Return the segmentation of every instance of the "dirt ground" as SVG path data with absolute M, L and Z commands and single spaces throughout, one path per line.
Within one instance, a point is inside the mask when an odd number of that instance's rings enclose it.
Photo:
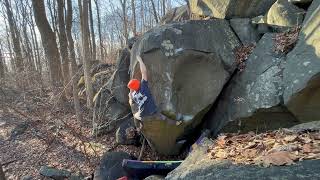
M 129 153 L 138 158 L 141 147 L 132 146 L 116 145 L 115 141 L 114 132 L 101 137 L 91 137 L 91 120 L 88 116 L 88 113 L 84 110 L 82 123 L 78 121 L 75 116 L 71 100 L 67 100 L 61 105 L 56 104 L 58 97 L 53 95 L 51 91 L 36 90 L 25 92 L 21 92 L 8 89 L 2 89 L 0 95 L 0 163 L 8 165 L 3 166 L 7 179 L 21 179 L 26 176 L 30 176 L 36 179 L 46 179 L 39 174 L 39 170 L 41 166 L 45 165 L 61 169 L 65 169 L 70 171 L 74 174 L 81 174 L 86 177 L 90 176 L 93 172 L 104 152 L 111 151 L 124 151 Z M 155 153 L 147 146 L 142 156 L 142 160 L 163 160 L 176 159 L 181 157 L 166 157 L 160 156 Z

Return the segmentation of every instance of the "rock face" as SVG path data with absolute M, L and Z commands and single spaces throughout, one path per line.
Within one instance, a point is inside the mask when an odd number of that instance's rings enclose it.
M 261 15 L 264 15 L 269 9 L 276 0 L 189 0 L 191 12 L 194 14 L 202 16 L 208 16 L 222 19 L 241 18 L 250 18 Z
M 102 86 L 94 98 L 93 126 L 93 134 L 100 134 L 111 131 L 124 121 L 130 116 L 129 106 L 128 101 L 128 94 L 129 92 L 126 86 L 129 80 L 130 53 L 128 49 L 124 49 L 119 52 L 117 60 L 116 69 L 112 76 L 106 84 Z
M 192 180 L 196 179 L 199 180 L 205 180 L 209 179 L 216 180 L 225 179 L 230 180 L 239 179 L 243 180 L 264 179 L 282 179 L 286 180 L 295 179 L 320 179 L 320 173 L 318 169 L 320 168 L 320 160 L 311 160 L 299 162 L 295 165 L 285 166 L 272 166 L 268 168 L 258 166 L 254 165 L 235 165 L 228 161 L 215 161 L 208 158 L 207 149 L 213 143 L 207 139 L 204 139 L 201 145 L 195 148 L 189 155 L 181 165 L 167 175 L 166 179 L 171 180 L 179 180 L 177 179 Z
M 161 19 L 161 24 L 166 24 L 174 22 L 179 22 L 185 20 L 189 20 L 190 17 L 188 11 L 188 7 L 187 5 L 179 7 L 175 8 L 174 8 L 167 12 L 165 16 Z
M 172 119 L 182 121 L 182 125 L 176 126 L 169 125 L 165 122 L 155 119 L 148 124 L 154 132 L 143 132 L 150 135 L 157 133 L 160 138 L 150 139 L 151 137 L 145 136 L 148 140 L 153 141 L 157 151 L 164 154 L 174 154 L 179 152 L 179 148 L 176 145 L 177 140 L 182 137 L 186 136 L 192 132 L 193 128 L 200 124 L 203 116 L 211 106 L 235 69 L 234 55 L 233 50 L 240 45 L 238 39 L 234 34 L 226 20 L 211 20 L 209 21 L 191 21 L 184 23 L 180 23 L 170 24 L 158 27 L 146 33 L 140 41 L 136 43 L 132 50 L 131 63 L 131 76 L 140 79 L 140 73 L 139 66 L 136 60 L 136 55 L 141 55 L 148 69 L 148 79 L 150 88 L 160 112 Z
M 320 40 L 320 29 L 319 31 L 320 18 L 319 1 L 314 1 L 310 7 L 307 14 L 295 48 L 287 55 L 283 54 L 276 54 L 274 48 L 274 39 L 275 35 L 269 34 L 265 34 L 252 53 L 246 63 L 246 67 L 244 71 L 235 75 L 224 90 L 219 100 L 210 115 L 212 118 L 209 122 L 213 134 L 217 134 L 221 129 L 221 132 L 230 132 L 258 130 L 259 131 L 291 126 L 297 123 L 320 120 L 320 85 Z
M 94 180 L 114 180 L 124 176 L 126 176 L 126 174 L 122 167 L 122 163 L 123 159 L 132 159 L 132 156 L 124 152 L 112 152 L 104 154 L 99 166 L 96 169 L 94 175 Z
M 209 123 L 212 131 L 215 135 L 224 127 L 225 127 L 223 131 L 234 131 L 238 130 L 242 131 L 261 130 L 265 130 L 290 126 L 298 121 L 281 105 L 283 92 L 282 69 L 281 64 L 285 59 L 285 54 L 276 54 L 274 51 L 274 34 L 265 34 L 259 42 L 257 46 L 246 62 L 246 66 L 243 72 L 239 72 L 232 78 L 215 107 L 212 114 L 212 118 Z
M 251 19 L 247 18 L 239 18 L 235 19 L 231 19 L 230 22 L 231 26 L 243 44 L 257 43 L 260 39 L 261 37 L 259 32 L 255 26 L 256 26 L 251 23 Z
M 268 12 L 267 15 L 267 22 L 269 25 L 273 25 L 283 27 L 291 27 L 301 25 L 304 17 L 304 10 L 301 9 L 286 0 L 277 0 L 272 6 Z
M 290 111 L 301 121 L 311 121 L 320 120 L 320 71 L 320 30 L 319 26 L 320 22 L 320 1 L 313 1 L 308 11 L 300 33 L 298 42 L 294 49 L 288 54 L 286 63 L 284 65 L 284 86 L 286 87 L 284 93 L 284 102 Z
M 112 93 L 117 100 L 121 103 L 125 105 L 128 105 L 128 95 L 129 91 L 127 87 L 127 83 L 129 82 L 129 75 L 130 57 L 130 53 L 129 49 L 125 48 L 126 49 L 121 50 L 118 55 L 116 67 L 116 70 L 107 84 L 108 84 L 110 89 L 112 89 Z

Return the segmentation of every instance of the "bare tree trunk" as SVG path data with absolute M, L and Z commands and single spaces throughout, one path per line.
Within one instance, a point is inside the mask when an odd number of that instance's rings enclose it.
M 83 60 L 84 73 L 86 90 L 87 100 L 87 106 L 92 109 L 93 105 L 93 89 L 91 81 L 90 68 L 90 61 L 89 42 L 89 29 L 88 16 L 88 12 L 89 0 L 83 0 L 82 12 L 82 18 L 81 22 L 82 25 L 81 30 L 82 38 L 82 42 Z
M 145 31 L 145 15 L 144 8 L 144 4 L 143 0 L 140 1 L 141 7 L 140 16 L 142 17 L 140 17 L 142 22 L 141 23 L 141 33 L 144 33 Z
M 7 37 L 6 38 L 8 47 L 10 60 L 10 64 L 13 70 L 14 73 L 16 70 L 16 66 L 15 62 L 13 58 L 13 54 L 11 46 L 10 37 L 10 36 L 6 21 L 5 22 L 5 27 L 7 34 L 6 32 Z
M 39 47 L 37 37 L 34 26 L 33 20 L 30 20 L 30 29 L 32 37 L 33 41 L 32 39 L 34 47 L 35 55 L 37 70 L 40 76 L 42 75 L 42 66 L 40 58 Z
M 16 3 L 16 9 L 20 11 L 17 15 L 21 15 L 22 19 L 20 25 L 22 28 L 23 36 L 24 41 L 21 42 L 24 42 L 24 51 L 28 61 L 27 65 L 26 63 L 25 65 L 31 72 L 35 72 L 36 68 L 34 59 L 34 55 L 31 41 L 30 40 L 28 32 L 28 22 L 30 17 L 30 13 L 26 12 L 28 11 L 26 2 L 25 1 L 21 1 L 19 5 L 17 1 L 15 1 Z M 30 78 L 30 80 L 34 78 L 31 76 L 29 76 L 28 79 Z
M 2 55 L 2 44 L 0 44 L 0 85 L 1 85 L 3 81 L 1 80 L 5 78 L 5 66 L 4 59 Z
M 58 33 L 58 29 L 56 23 L 57 25 L 57 20 L 56 5 L 56 0 L 52 0 L 52 3 L 51 0 L 47 0 L 48 7 L 50 15 L 51 21 L 51 22 L 53 29 L 54 33 L 56 34 Z
M 10 32 L 13 45 L 13 49 L 15 56 L 15 64 L 18 72 L 20 72 L 24 70 L 24 68 L 22 56 L 20 41 L 20 35 L 17 29 L 14 19 L 10 4 L 9 4 L 8 0 L 4 0 L 4 2 L 7 12 L 7 17 L 9 25 Z
M 70 80 L 69 61 L 68 54 L 68 44 L 67 39 L 65 26 L 64 7 L 64 0 L 57 0 L 58 10 L 58 18 L 59 36 L 59 41 L 60 47 L 59 45 L 62 62 L 62 70 L 64 81 L 64 86 L 67 87 L 66 90 L 66 95 L 69 96 L 71 90 L 69 85 L 68 87 L 68 84 Z
M 126 4 L 126 0 L 120 0 L 121 5 L 122 9 L 123 25 L 124 30 L 122 31 L 124 31 L 123 34 L 125 39 L 125 43 L 126 45 L 128 41 L 128 23 L 127 19 Z M 122 45 L 123 47 L 124 45 L 124 44 Z
M 0 180 L 6 180 L 4 171 L 3 170 L 2 164 L 0 162 Z
M 135 37 L 137 35 L 136 20 L 136 13 L 135 0 L 131 0 L 131 4 L 133 19 L 133 33 Z
M 32 0 L 33 7 L 35 20 L 40 33 L 44 50 L 49 63 L 51 84 L 53 87 L 57 86 L 61 86 L 61 82 L 62 78 L 61 73 L 60 59 L 55 35 L 51 28 L 49 24 L 46 16 L 44 3 L 43 0 Z
M 93 20 L 92 7 L 91 0 L 89 1 L 89 5 L 90 21 L 91 37 L 92 41 L 91 39 L 92 43 L 92 60 L 95 61 L 96 59 L 96 45 L 95 38 L 94 25 Z
M 162 16 L 165 16 L 166 12 L 166 0 L 162 0 Z
M 99 41 L 100 45 L 100 51 L 101 61 L 104 62 L 105 62 L 103 48 L 103 44 L 101 32 L 101 27 L 100 12 L 98 2 L 98 0 L 95 0 L 96 8 L 97 12 L 98 26 Z
M 155 5 L 153 0 L 150 0 L 152 5 L 153 13 L 156 23 L 159 23 L 158 17 Z
M 24 50 L 26 57 L 28 61 L 27 65 L 26 63 L 25 66 L 26 66 L 28 70 L 33 71 L 35 70 L 35 66 L 33 56 L 32 50 L 30 42 L 27 31 L 27 24 L 24 23 L 23 26 L 23 30 L 24 42 L 25 46 L 24 44 Z
M 78 95 L 78 91 L 76 79 L 77 71 L 77 66 L 75 57 L 74 42 L 72 36 L 72 30 L 71 32 L 72 26 L 72 15 L 73 17 L 72 10 L 72 0 L 67 0 L 67 6 L 66 25 L 66 31 L 68 42 L 68 48 L 70 53 L 71 67 L 71 72 L 73 91 L 73 97 L 75 110 L 78 121 L 82 121 L 82 119 L 80 103 Z

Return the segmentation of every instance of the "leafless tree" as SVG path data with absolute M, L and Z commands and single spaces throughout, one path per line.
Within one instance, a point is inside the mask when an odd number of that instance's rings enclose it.
M 58 32 L 59 38 L 59 45 L 62 63 L 62 69 L 64 84 L 65 87 L 69 87 L 68 84 L 70 80 L 69 62 L 68 53 L 68 43 L 66 33 L 65 21 L 64 10 L 64 0 L 57 0 L 58 12 L 58 22 L 59 34 Z M 70 88 L 66 88 L 66 92 L 67 96 L 69 94 Z
M 127 13 L 127 1 L 125 0 L 119 0 L 121 5 L 122 12 L 123 26 L 123 33 L 125 40 L 125 44 L 127 44 L 129 35 L 128 32 L 128 28 Z
M 61 86 L 62 75 L 61 72 L 60 59 L 55 35 L 51 28 L 49 24 L 46 16 L 44 3 L 43 0 L 32 0 L 33 7 L 35 20 L 41 36 L 42 42 L 43 47 L 45 51 L 45 54 L 49 62 L 50 76 L 51 83 L 52 87 Z
M 71 72 L 73 92 L 73 97 L 75 110 L 77 118 L 80 121 L 82 121 L 82 119 L 80 103 L 78 95 L 78 91 L 76 79 L 77 71 L 78 71 L 75 57 L 74 42 L 72 36 L 72 19 L 73 15 L 72 4 L 72 0 L 67 0 L 67 5 L 66 24 L 66 31 L 68 42 L 69 55 L 71 62 Z
M 158 23 L 159 23 L 158 17 L 156 9 L 155 4 L 153 0 L 150 0 L 152 5 L 153 12 L 154 18 L 157 24 Z
M 137 35 L 136 20 L 136 13 L 135 0 L 131 0 L 131 4 L 132 14 L 133 21 L 132 19 L 133 23 L 133 34 L 136 35 Z
M 92 55 L 91 60 L 95 61 L 96 59 L 96 47 L 95 36 L 94 25 L 93 18 L 92 9 L 92 5 L 91 0 L 89 2 L 89 7 L 90 23 L 90 29 L 91 33 L 90 31 L 91 39 L 92 51 Z
M 4 82 L 1 80 L 5 78 L 5 64 L 2 52 L 2 44 L 0 41 L 0 85 Z
M 99 41 L 100 45 L 99 43 L 100 47 L 100 57 L 102 62 L 104 62 L 105 61 L 104 56 L 104 49 L 102 37 L 101 32 L 101 26 L 100 11 L 100 6 L 99 8 L 98 0 L 94 0 L 95 2 L 97 14 L 98 26 Z
M 90 69 L 90 60 L 89 41 L 89 32 L 90 34 L 89 27 L 88 17 L 89 9 L 89 0 L 84 0 L 83 2 L 81 14 L 81 30 L 82 42 L 83 60 L 84 74 L 86 91 L 87 101 L 87 106 L 90 108 L 94 107 L 93 106 L 93 89 L 91 80 Z
M 9 26 L 10 34 L 12 41 L 13 45 L 13 49 L 15 56 L 15 64 L 18 72 L 20 72 L 24 70 L 21 47 L 20 40 L 20 34 L 17 27 L 13 16 L 12 9 L 11 5 L 8 0 L 4 0 L 4 4 L 6 8 L 7 18 Z

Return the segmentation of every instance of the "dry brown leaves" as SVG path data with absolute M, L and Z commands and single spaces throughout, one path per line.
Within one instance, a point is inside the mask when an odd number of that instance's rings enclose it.
M 278 33 L 275 37 L 274 39 L 275 41 L 275 52 L 280 53 L 287 53 L 291 51 L 296 43 L 298 39 L 299 34 L 301 27 L 296 27 L 282 33 Z
M 298 160 L 300 161 L 306 159 L 320 159 L 320 139 L 319 141 L 320 132 L 316 132 L 297 134 L 285 132 L 280 130 L 261 134 L 256 134 L 252 132 L 245 134 L 238 135 L 236 134 L 224 134 L 220 136 L 214 141 L 213 145 L 209 148 L 208 153 L 211 159 L 220 160 L 225 159 L 230 160 L 236 164 L 257 164 L 265 166 L 276 165 L 289 165 L 294 164 L 294 162 Z
M 256 46 L 255 44 L 247 44 L 242 46 L 241 46 L 235 49 L 236 62 L 238 66 L 239 71 L 242 72 L 245 68 L 245 62 L 248 58 L 250 54 L 251 54 L 253 50 Z

